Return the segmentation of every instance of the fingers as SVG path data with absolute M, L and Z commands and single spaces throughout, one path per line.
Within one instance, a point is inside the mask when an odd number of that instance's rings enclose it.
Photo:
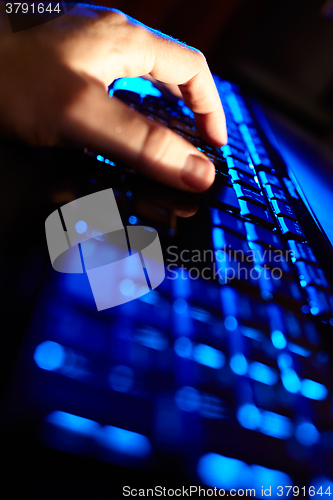
M 157 124 L 131 109 L 119 100 L 114 97 L 110 99 L 99 85 L 93 83 L 78 96 L 73 104 L 67 109 L 66 116 L 61 127 L 65 140 L 73 141 L 107 156 L 115 157 L 128 163 L 144 174 L 158 181 L 179 189 L 196 192 L 204 191 L 213 183 L 215 175 L 214 165 L 200 152 L 192 145 L 167 128 Z
M 177 84 L 181 91 L 186 105 L 191 108 L 194 113 L 198 130 L 202 137 L 216 146 L 221 146 L 227 143 L 227 139 L 226 122 L 221 102 L 211 73 L 204 57 L 200 52 L 192 48 L 186 46 L 164 35 L 157 34 L 152 30 L 146 30 L 149 41 L 149 47 L 152 61 L 149 73 L 156 79 L 169 84 Z M 140 57 L 144 58 L 144 54 Z
M 69 13 L 69 19 L 84 8 L 84 15 L 89 16 L 89 11 L 100 18 L 93 23 L 93 27 L 82 31 L 82 35 L 78 44 L 78 36 L 73 40 L 69 38 L 68 46 L 63 49 L 62 54 L 71 54 L 71 66 L 87 73 L 92 77 L 98 77 L 106 87 L 116 78 L 123 77 L 133 77 L 149 74 L 156 79 L 165 83 L 179 86 L 186 104 L 193 110 L 200 135 L 206 140 L 217 146 L 221 146 L 227 142 L 227 137 L 225 119 L 220 99 L 212 76 L 204 56 L 198 51 L 154 30 L 143 25 L 118 11 L 105 9 L 101 10 L 78 6 Z M 98 25 L 98 37 L 96 34 Z

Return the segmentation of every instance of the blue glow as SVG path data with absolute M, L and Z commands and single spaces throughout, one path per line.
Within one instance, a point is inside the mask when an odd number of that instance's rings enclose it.
M 188 386 L 184 386 L 177 391 L 175 395 L 175 400 L 178 407 L 182 410 L 188 412 L 192 412 L 199 409 L 201 399 L 199 391 L 192 387 Z
M 292 436 L 293 431 L 293 427 L 290 419 L 282 415 L 273 412 L 267 411 L 262 411 L 261 415 L 262 419 L 260 427 L 260 431 L 265 434 L 274 437 L 281 439 L 286 439 Z
M 282 332 L 278 330 L 274 330 L 271 334 L 271 339 L 273 344 L 275 348 L 280 350 L 285 348 L 287 346 L 287 342 L 285 337 Z
M 199 321 L 207 323 L 210 320 L 211 316 L 209 312 L 202 308 L 198 307 L 194 307 L 192 306 L 190 310 L 190 313 L 193 318 Z
M 286 353 L 281 353 L 277 358 L 277 362 L 280 369 L 280 370 L 284 370 L 292 367 L 293 362 L 291 357 L 290 355 Z
M 225 357 L 223 353 L 214 348 L 207 345 L 201 344 L 197 344 L 192 351 L 192 358 L 199 363 L 206 366 L 216 369 L 222 368 L 225 362 Z
M 281 471 L 277 470 L 269 469 L 265 467 L 257 465 L 251 465 L 251 472 L 253 475 L 253 486 L 259 494 L 260 498 L 267 498 L 267 496 L 261 496 L 262 487 L 264 490 L 271 488 L 272 494 L 271 498 L 280 498 L 276 494 L 279 486 L 293 486 L 293 482 L 291 478 L 285 473 Z M 275 494 L 272 493 L 275 492 Z
M 219 250 L 223 248 L 224 247 L 224 243 L 223 232 L 221 228 L 218 228 L 214 227 L 212 232 L 213 242 L 213 243 L 215 250 Z
M 158 97 L 162 95 L 160 91 L 155 87 L 151 81 L 138 77 L 133 78 L 121 78 L 115 81 L 113 85 L 113 91 L 122 89 L 134 92 L 141 95 L 143 97 L 147 95 L 152 95 Z
M 131 225 L 135 225 L 138 221 L 137 217 L 136 217 L 132 215 L 133 216 L 130 216 L 128 220 Z
M 78 234 L 83 234 L 87 231 L 88 227 L 87 223 L 85 221 L 81 220 L 75 224 L 75 229 Z
M 188 358 L 191 356 L 192 348 L 192 342 L 186 337 L 180 337 L 175 341 L 174 345 L 174 349 L 177 354 L 181 357 Z
M 245 375 L 247 371 L 247 361 L 245 357 L 242 353 L 236 353 L 230 360 L 230 367 L 233 372 L 238 375 Z
M 134 374 L 133 370 L 129 367 L 124 365 L 117 365 L 112 368 L 108 378 L 109 383 L 112 389 L 118 392 L 124 393 L 128 393 L 132 389 L 134 382 Z
M 299 378 L 295 371 L 292 369 L 286 369 L 282 372 L 281 377 L 283 385 L 287 391 L 291 393 L 298 393 L 301 387 L 301 383 Z
M 58 369 L 63 366 L 66 356 L 64 348 L 59 344 L 55 342 L 47 340 L 38 345 L 36 348 L 33 356 L 36 363 L 39 367 L 45 370 L 53 371 Z
M 316 443 L 319 439 L 320 435 L 316 427 L 310 422 L 303 422 L 297 426 L 295 433 L 296 438 L 299 442 L 305 446 L 311 446 Z
M 324 351 L 319 351 L 316 356 L 319 362 L 322 363 L 327 363 L 329 361 L 329 357 L 328 353 Z
M 213 453 L 207 453 L 198 460 L 197 469 L 198 476 L 205 484 L 222 489 L 223 488 L 229 490 L 233 488 L 250 487 L 252 484 L 252 479 L 250 467 L 242 461 Z
M 132 456 L 140 458 L 146 458 L 152 453 L 152 446 L 148 438 L 141 434 L 116 427 L 110 426 L 105 426 L 100 434 L 100 440 L 103 445 L 118 453 Z
M 227 316 L 224 321 L 224 325 L 227 330 L 230 331 L 235 331 L 237 328 L 238 324 L 237 319 L 233 316 Z
M 100 155 L 97 155 L 97 160 L 103 162 L 104 162 L 104 157 Z
M 315 316 L 318 315 L 319 311 L 319 308 L 315 306 L 313 307 L 311 307 L 310 310 L 311 314 Z
M 303 305 L 301 309 L 304 314 L 308 314 L 310 311 L 310 307 L 307 305 Z
M 305 397 L 315 400 L 323 400 L 327 397 L 328 393 L 328 392 L 327 388 L 323 385 L 319 383 L 309 379 L 303 379 L 301 385 L 301 394 Z
M 260 425 L 261 421 L 261 414 L 259 410 L 255 405 L 251 404 L 246 404 L 241 406 L 238 410 L 237 414 L 237 418 L 239 422 L 243 427 L 248 429 L 253 430 L 257 429 Z
M 88 435 L 92 435 L 96 432 L 99 427 L 98 423 L 92 420 L 83 417 L 60 411 L 53 411 L 52 413 L 48 414 L 45 418 L 46 421 L 56 426 L 64 428 L 73 432 Z
M 173 306 L 174 310 L 179 314 L 186 314 L 188 311 L 188 305 L 186 300 L 182 298 L 179 298 L 174 301 Z
M 288 348 L 290 351 L 303 357 L 309 357 L 311 354 L 311 352 L 307 349 L 301 346 L 297 345 L 293 343 L 288 343 Z
M 164 333 L 152 327 L 147 326 L 136 330 L 135 335 L 135 340 L 139 343 L 152 349 L 160 351 L 165 350 L 168 346 L 168 340 Z
M 274 385 L 278 379 L 278 375 L 274 369 L 262 363 L 258 362 L 252 362 L 249 366 L 248 371 L 249 377 L 255 380 L 268 385 Z

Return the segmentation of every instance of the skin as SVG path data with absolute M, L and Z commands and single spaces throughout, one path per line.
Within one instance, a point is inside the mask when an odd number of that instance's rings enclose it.
M 171 86 L 177 85 L 186 104 L 193 110 L 198 130 L 202 137 L 213 145 L 220 146 L 226 143 L 227 137 L 224 113 L 210 70 L 202 53 L 149 28 L 116 10 L 79 4 L 69 13 L 45 24 L 13 34 L 3 4 L 0 5 L 0 135 L 10 139 L 19 140 L 34 146 L 71 146 L 86 147 L 107 156 L 115 157 L 125 161 L 144 174 L 173 187 L 189 191 L 203 191 L 213 183 L 215 172 L 213 164 L 192 145 L 167 128 L 153 122 L 128 107 L 114 96 L 111 100 L 107 93 L 108 87 L 115 78 L 147 75 Z

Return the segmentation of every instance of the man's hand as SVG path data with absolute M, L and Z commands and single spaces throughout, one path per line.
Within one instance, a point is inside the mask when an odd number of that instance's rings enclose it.
M 216 88 L 206 61 L 201 53 L 145 26 L 118 11 L 79 4 L 65 15 L 43 25 L 13 34 L 3 8 L 0 8 L 0 133 L 8 137 L 22 140 L 32 145 L 45 146 L 75 145 L 86 147 L 107 156 L 112 156 L 127 162 L 146 175 L 176 188 L 194 191 L 206 190 L 213 183 L 215 172 L 213 164 L 192 145 L 167 128 L 155 123 L 136 112 L 114 97 L 110 99 L 107 93 L 108 86 L 115 78 L 132 77 L 148 74 L 160 81 L 178 85 L 186 104 L 194 111 L 197 128 L 202 137 L 215 146 L 221 146 L 226 143 L 227 138 L 224 114 Z

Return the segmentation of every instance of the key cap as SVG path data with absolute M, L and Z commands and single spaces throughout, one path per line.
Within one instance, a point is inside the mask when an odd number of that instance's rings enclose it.
M 196 127 L 183 123 L 176 119 L 172 117 L 171 117 L 169 121 L 169 126 L 171 129 L 175 129 L 179 130 L 184 133 L 193 137 L 197 137 Z
M 268 227 L 273 228 L 275 224 L 268 210 L 269 209 L 264 209 L 257 206 L 249 202 L 243 200 L 239 200 L 239 203 L 241 211 L 241 215 L 245 216 L 264 225 Z
M 279 200 L 285 202 L 285 203 L 289 203 L 289 202 L 284 192 L 280 189 L 272 185 L 266 184 L 264 187 L 265 190 L 268 198 L 272 200 L 273 199 Z
M 258 167 L 258 168 L 262 167 L 262 168 L 270 170 L 274 168 L 272 163 L 268 156 L 261 154 L 260 154 L 256 151 L 252 152 L 251 153 L 251 157 L 254 165 Z
M 201 139 L 200 138 L 198 146 L 200 150 L 206 154 L 211 154 L 218 158 L 225 161 L 225 159 L 222 152 L 220 148 L 212 146 Z
M 281 216 L 286 217 L 290 219 L 295 220 L 297 219 L 295 214 L 291 206 L 280 201 L 276 200 L 271 200 L 271 204 L 274 212 L 276 216 L 281 217 Z
M 124 102 L 128 103 L 126 104 L 132 103 L 138 105 L 139 107 L 141 102 L 141 98 L 140 94 L 138 94 L 132 91 L 129 91 L 121 89 L 118 89 L 114 91 L 113 95 Z
M 282 217 L 278 217 L 278 222 L 281 229 L 282 234 L 284 234 L 287 238 L 296 239 L 304 241 L 306 240 L 306 237 L 301 228 L 298 222 Z
M 273 185 L 282 189 L 282 186 L 278 178 L 275 176 L 267 172 L 261 171 L 259 171 L 258 174 L 259 177 L 263 185 L 264 185 L 268 184 Z
M 241 284 L 246 284 L 254 286 L 258 286 L 259 279 L 258 278 L 258 273 L 251 263 L 238 261 L 230 257 L 229 253 L 223 252 L 216 252 L 216 266 L 215 270 L 216 272 L 216 276 L 221 284 L 231 283 L 236 285 Z
M 237 183 L 258 192 L 260 191 L 260 187 L 253 177 L 245 174 L 243 172 L 235 170 L 236 169 L 231 169 L 230 168 L 229 173 L 234 183 Z
M 192 144 L 196 147 L 197 147 L 197 139 L 179 130 L 175 129 L 174 128 L 174 132 L 178 134 L 178 135 Z
M 234 184 L 234 188 L 236 192 L 237 197 L 240 199 L 248 201 L 262 208 L 267 208 L 266 202 L 264 197 L 260 194 L 245 187 L 241 186 L 238 184 Z
M 226 162 L 225 158 L 219 158 L 209 153 L 206 153 L 208 158 L 213 162 L 215 166 L 217 171 L 226 174 L 224 175 L 229 175 L 227 162 Z
M 247 233 L 247 237 L 249 241 L 257 242 L 261 244 L 281 250 L 284 250 L 284 247 L 280 238 L 277 233 L 272 232 L 251 223 L 245 221 L 245 226 Z
M 232 136 L 228 136 L 228 145 L 233 147 L 241 151 L 245 151 L 246 149 L 246 147 L 241 139 L 236 139 Z
M 233 188 L 228 186 L 224 183 L 220 182 L 219 179 L 220 175 L 218 173 L 215 178 L 214 184 L 206 191 L 202 195 L 202 197 L 211 199 L 213 204 L 214 201 L 218 208 L 226 208 L 238 213 L 240 212 L 240 208 L 238 200 L 235 192 Z
M 292 256 L 295 261 L 305 261 L 314 264 L 318 264 L 318 262 L 311 248 L 307 245 L 301 243 L 294 240 L 288 240 L 287 244 L 292 253 Z
M 263 266 L 272 268 L 276 268 L 280 269 L 283 273 L 292 275 L 292 270 L 283 255 L 283 251 L 278 249 L 268 249 L 264 247 L 257 243 L 250 242 L 249 246 L 253 253 L 255 263 Z
M 233 234 L 230 232 L 219 227 L 214 227 L 212 231 L 213 244 L 215 250 L 221 250 L 226 252 L 235 259 L 243 261 L 250 254 L 250 250 L 248 245 L 246 241 Z
M 265 267 L 264 269 L 265 272 L 261 274 L 260 279 L 260 287 L 263 297 L 266 297 L 269 293 L 276 299 L 281 298 L 288 302 L 289 301 L 294 301 L 301 302 L 303 298 L 302 294 L 296 282 L 282 277 L 281 279 L 279 273 L 275 271 L 273 272 Z
M 244 224 L 241 220 L 226 212 L 223 212 L 215 208 L 210 210 L 211 215 L 213 224 L 217 226 L 221 226 L 231 231 L 235 232 L 239 235 L 246 239 L 246 232 Z
M 320 290 L 313 286 L 309 286 L 305 288 L 305 290 L 307 295 L 308 301 L 310 307 L 310 311 L 314 316 L 318 315 L 327 314 L 333 317 L 333 296 L 324 292 L 324 291 Z
M 226 159 L 228 167 L 228 168 L 237 170 L 241 172 L 251 176 L 255 175 L 255 172 L 253 168 L 249 166 L 249 164 L 238 160 L 231 157 L 227 157 Z
M 241 161 L 248 164 L 250 159 L 248 155 L 245 151 L 241 151 L 231 146 L 227 145 L 226 145 L 221 148 L 223 152 L 224 156 L 230 156 Z
M 302 286 L 310 285 L 314 285 L 323 288 L 330 288 L 322 269 L 318 267 L 313 266 L 310 264 L 301 261 L 297 261 L 296 265 L 301 283 Z M 302 280 L 306 284 L 302 284 Z

